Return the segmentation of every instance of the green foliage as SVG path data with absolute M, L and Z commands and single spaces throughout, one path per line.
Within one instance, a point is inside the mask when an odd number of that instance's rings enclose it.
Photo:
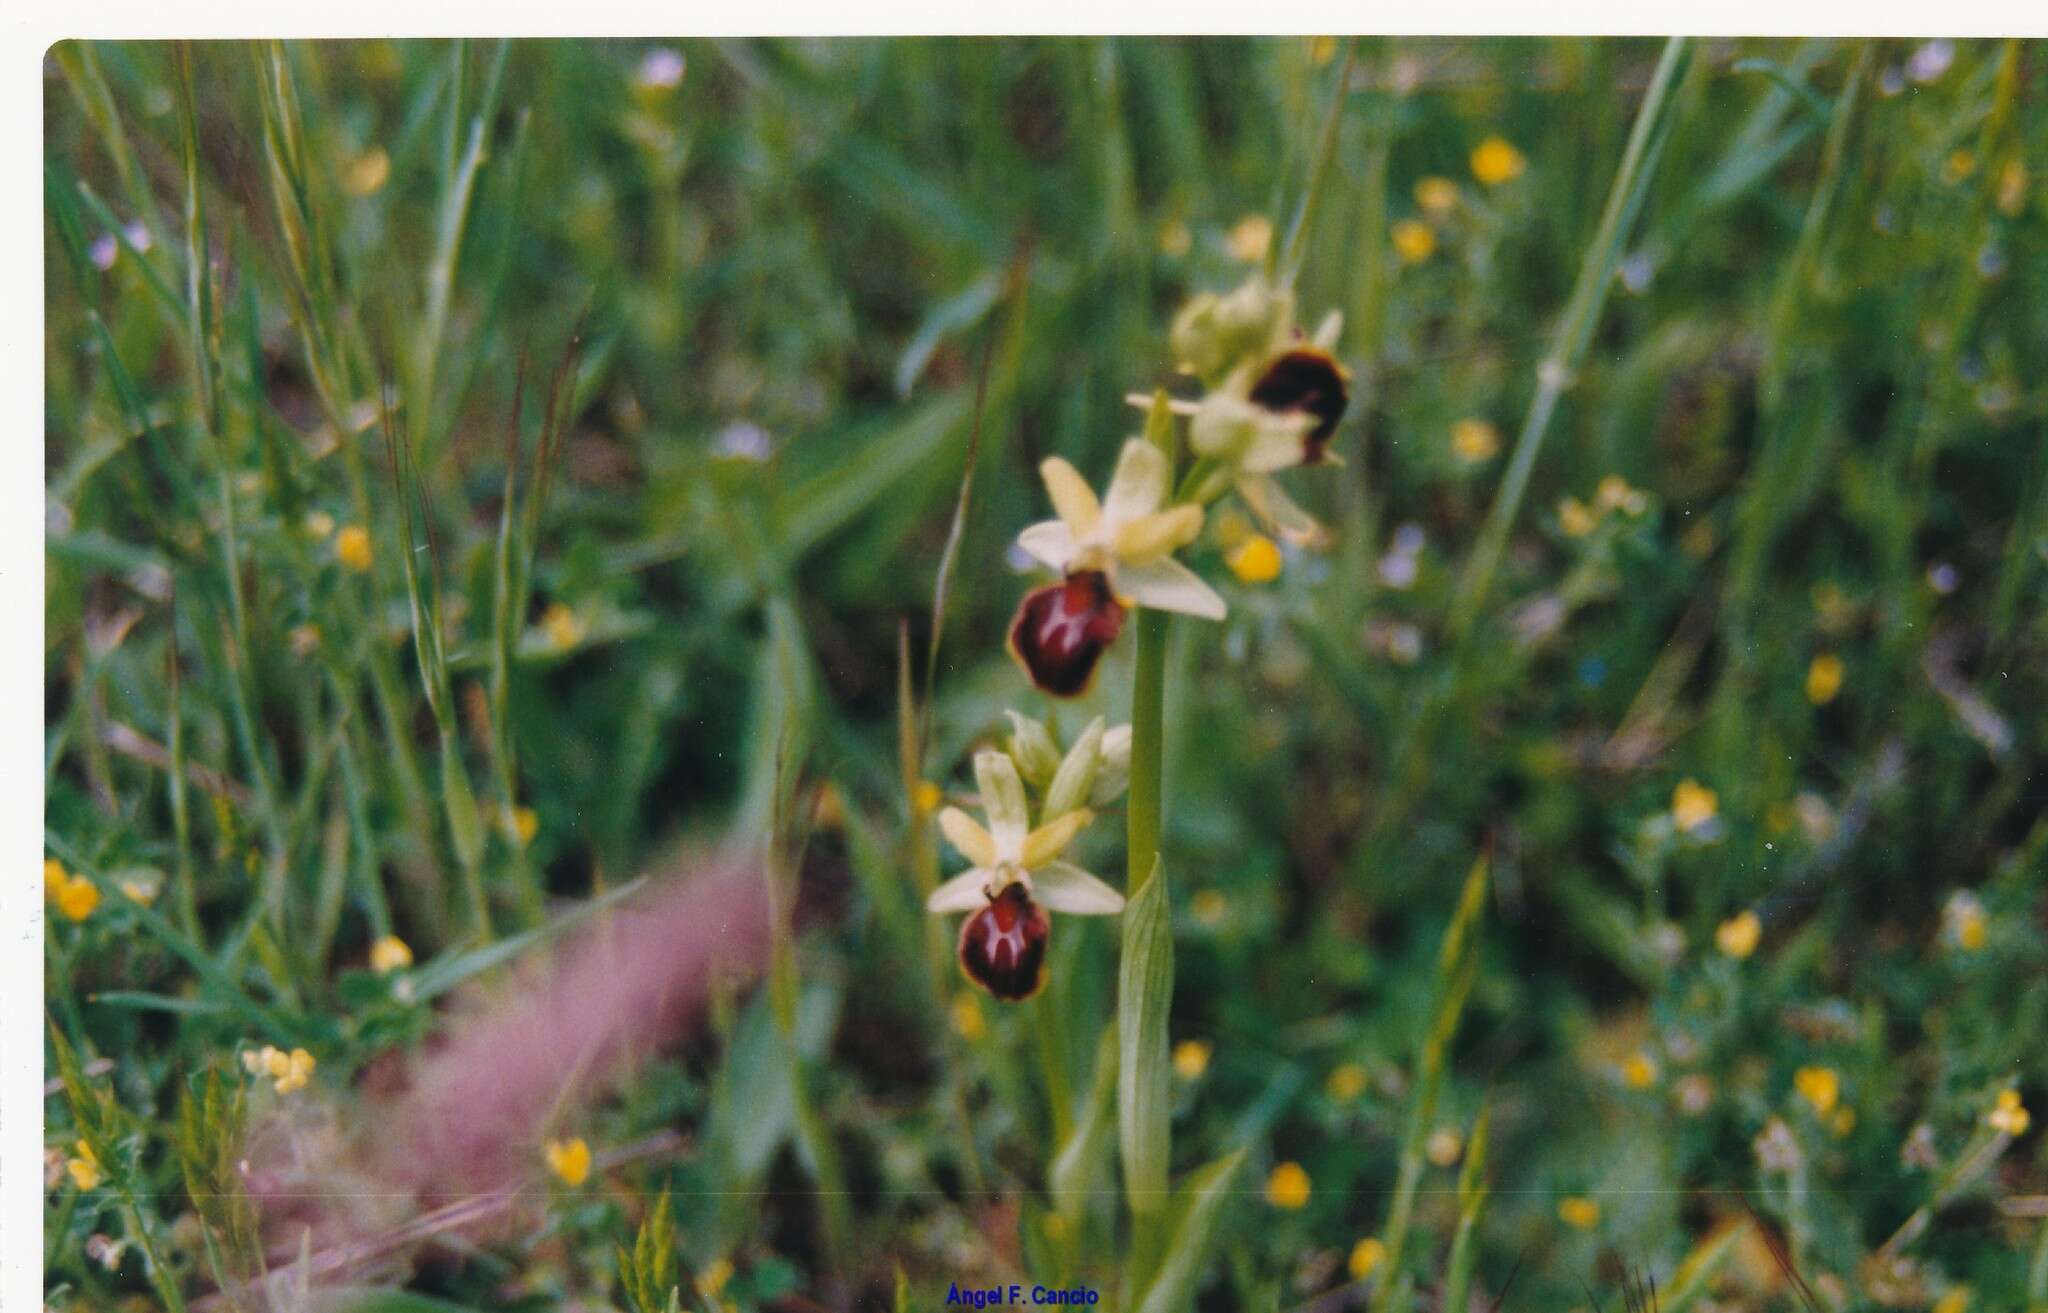
M 668 1195 L 663 1193 L 641 1221 L 631 1250 L 620 1246 L 617 1257 L 619 1277 L 633 1313 L 673 1313 L 680 1305 L 680 1289 L 677 1283 L 678 1267 L 675 1242 L 675 1223 Z
M 46 852 L 98 896 L 82 920 L 50 908 L 45 1301 L 58 1310 L 196 1301 L 299 1245 L 222 1175 L 263 1125 L 358 1124 L 386 1073 L 463 1016 L 450 991 L 509 982 L 533 954 L 674 861 L 793 821 L 781 1012 L 723 980 L 696 1036 L 578 1114 L 608 1188 L 551 1194 L 535 1224 L 426 1269 L 347 1277 L 312 1306 L 413 1309 L 617 1303 L 929 1307 L 948 1282 L 1087 1281 L 1121 1306 L 1287 1308 L 1336 1295 L 1361 1236 L 1388 1241 L 1372 1298 L 1459 1307 L 1563 1307 L 1625 1267 L 1655 1273 L 1664 1306 L 1791 1307 L 1737 1191 L 1831 1303 L 2048 1302 L 2048 1238 L 2011 1200 L 2044 1194 L 2048 729 L 2048 218 L 2044 60 L 2029 42 L 1185 40 L 63 44 L 51 53 L 46 134 Z M 1057 452 L 1097 482 L 1128 435 L 1176 445 L 1175 312 L 1264 268 L 1293 269 L 1303 323 L 1340 309 L 1352 400 L 1331 468 L 1287 485 L 1330 530 L 1263 585 L 1234 580 L 1228 500 L 1187 555 L 1231 605 L 1222 625 L 1138 616 L 1079 705 L 1027 697 L 1002 644 L 1025 581 L 1004 553 L 1046 509 L 1035 467 Z M 919 786 L 967 801 L 971 751 L 1017 737 L 1035 790 L 1054 785 L 1056 744 L 1157 714 L 1131 751 L 1132 800 L 1080 841 L 1090 870 L 1174 873 L 1132 889 L 1124 924 L 1061 917 L 1045 994 L 1020 1009 L 970 995 L 922 898 L 953 870 Z M 672 1269 L 614 1264 L 635 1195 L 673 1199 Z M 319 1066 L 289 1104 L 233 1064 L 253 1046 L 306 1047 Z M 1301 1208 L 1264 1202 L 1257 1184 L 1281 1160 L 1313 1178 Z M 1522 172 L 1479 182 L 1472 152 L 1498 135 Z M 2008 1087 L 2033 1114 L 2017 1138 L 1985 1121 Z M 613 1152 L 678 1129 L 690 1147 L 644 1160 Z M 1793 1083 L 1803 1067 L 1837 1074 L 1826 1111 Z M 1693 780 L 1713 815 L 1680 825 L 1673 792 Z M 418 966 L 369 969 L 383 937 L 402 937 Z M 104 1176 L 83 1190 L 66 1167 L 84 1139 Z M 1192 1076 L 1169 1057 L 1187 1039 L 1212 1045 Z M 1585 1230 L 1557 1215 L 1573 1195 L 1600 1205 Z

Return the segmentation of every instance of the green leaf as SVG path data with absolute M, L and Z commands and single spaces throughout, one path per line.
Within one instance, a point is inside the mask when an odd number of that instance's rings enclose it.
M 1078 1213 L 1085 1199 L 1107 1129 L 1118 1069 L 1117 1024 L 1113 1021 L 1106 1026 L 1097 1047 L 1093 1076 L 1080 1118 L 1048 1168 L 1048 1188 L 1063 1212 Z
M 1160 1211 L 1168 1199 L 1170 1076 L 1167 1030 L 1173 983 L 1173 951 L 1167 881 L 1161 860 L 1155 858 L 1151 874 L 1131 899 L 1124 912 L 1118 1003 L 1119 1062 L 1118 1097 L 1120 1143 L 1128 1205 L 1135 1215 Z
M 894 386 L 899 397 L 908 397 L 939 345 L 948 337 L 970 328 L 980 321 L 1000 299 L 1004 283 L 1002 270 L 991 270 L 957 294 L 938 304 L 927 316 L 903 351 L 894 374 Z
M 1175 1218 L 1170 1240 L 1156 1277 L 1138 1307 L 1138 1313 L 1170 1313 L 1190 1307 L 1212 1247 L 1216 1225 L 1225 1202 L 1232 1196 L 1228 1188 L 1247 1151 L 1241 1149 L 1192 1173 L 1183 1186 L 1175 1202 Z

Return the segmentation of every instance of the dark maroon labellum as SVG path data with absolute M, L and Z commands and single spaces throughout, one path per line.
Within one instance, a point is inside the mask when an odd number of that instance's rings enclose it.
M 990 898 L 987 905 L 964 921 L 958 943 L 958 956 L 965 975 L 999 999 L 1016 1002 L 1033 996 L 1042 987 L 1050 921 L 1019 883 L 1012 883 Z
M 1023 598 L 1009 633 L 1010 650 L 1038 689 L 1054 696 L 1073 697 L 1087 690 L 1100 656 L 1119 634 L 1125 611 L 1114 596 L 1104 575 L 1097 571 L 1081 571 L 1068 576 L 1063 582 L 1035 589 Z
M 1316 423 L 1306 435 L 1305 465 L 1318 462 L 1348 404 L 1348 384 L 1342 370 L 1333 357 L 1318 348 L 1302 347 L 1287 351 L 1272 361 L 1250 391 L 1251 402 L 1276 413 L 1306 413 L 1315 417 Z

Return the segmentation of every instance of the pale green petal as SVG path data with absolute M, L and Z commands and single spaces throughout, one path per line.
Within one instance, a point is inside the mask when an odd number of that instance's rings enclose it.
M 1104 501 L 1103 514 L 1111 525 L 1120 525 L 1138 517 L 1158 510 L 1167 495 L 1169 476 L 1168 462 L 1164 453 L 1143 439 L 1126 440 Z
M 1084 730 L 1059 764 L 1045 795 L 1043 819 L 1052 820 L 1087 804 L 1101 761 L 1101 745 L 1105 731 L 1105 720 L 1098 716 Z
M 1040 469 L 1056 512 L 1076 537 L 1085 536 L 1095 528 L 1102 509 L 1093 491 L 1072 464 L 1060 457 L 1054 456 L 1043 461 Z
M 997 854 L 1004 859 L 1014 860 L 1029 830 L 1029 816 L 1023 784 L 1014 764 L 1006 753 L 984 751 L 976 754 L 974 759 L 975 771 Z
M 1069 863 L 1056 861 L 1032 871 L 1030 877 L 1034 899 L 1046 909 L 1074 915 L 1115 915 L 1123 910 L 1125 900 L 1122 894 L 1089 872 Z
M 1211 620 L 1222 620 L 1228 612 L 1224 600 L 1192 571 L 1169 557 L 1147 565 L 1120 568 L 1116 576 L 1116 589 L 1140 607 L 1177 612 Z
M 977 866 L 993 866 L 997 860 L 996 843 L 989 831 L 958 808 L 948 806 L 939 813 L 938 820 L 942 832 L 954 848 L 971 863 Z
M 926 910 L 933 915 L 977 911 L 987 904 L 987 891 L 994 878 L 991 871 L 977 867 L 963 872 L 940 885 L 926 899 Z
M 1064 573 L 1077 552 L 1073 532 L 1064 520 L 1055 519 L 1031 524 L 1019 534 L 1017 542 L 1027 553 L 1056 572 Z
M 1328 536 L 1322 525 L 1288 496 L 1275 479 L 1265 475 L 1245 475 L 1237 484 L 1238 492 L 1258 520 L 1269 530 L 1296 546 L 1312 547 L 1321 545 Z

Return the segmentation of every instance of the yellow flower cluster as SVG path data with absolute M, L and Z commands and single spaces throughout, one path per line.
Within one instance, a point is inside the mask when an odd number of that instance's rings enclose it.
M 75 1154 L 66 1163 L 66 1169 L 76 1187 L 81 1191 L 88 1191 L 97 1187 L 105 1177 L 99 1162 L 89 1143 L 81 1138 L 75 1142 Z
M 289 1094 L 305 1087 L 316 1064 L 315 1058 L 304 1048 L 295 1048 L 287 1052 L 266 1044 L 260 1049 L 245 1050 L 240 1057 L 248 1074 L 272 1078 L 274 1091 L 280 1094 Z
M 394 935 L 386 935 L 376 940 L 370 948 L 369 963 L 373 971 L 379 974 L 386 974 L 409 967 L 413 961 L 412 951 L 404 940 Z
M 336 559 L 346 568 L 356 572 L 365 572 L 370 568 L 373 560 L 370 536 L 366 528 L 361 525 L 351 524 L 341 529 L 335 538 Z
M 1467 464 L 1478 464 L 1491 459 L 1499 453 L 1501 446 L 1500 431 L 1491 423 L 1481 418 L 1464 418 L 1451 425 L 1451 435 L 1453 450 L 1460 460 Z
M 1265 1197 L 1271 1205 L 1282 1210 L 1293 1211 L 1306 1207 L 1311 1195 L 1311 1181 L 1305 1169 L 1297 1162 L 1285 1161 L 1275 1166 L 1269 1175 L 1265 1188 Z
M 1578 1230 L 1590 1230 L 1598 1225 L 1601 1215 L 1600 1205 L 1595 1201 L 1584 1197 L 1572 1196 L 1560 1201 L 1557 1208 L 1558 1217 L 1567 1225 Z
M 1704 786 L 1690 776 L 1677 785 L 1672 796 L 1671 813 L 1673 823 L 1680 832 L 1693 833 L 1713 820 L 1718 813 L 1718 796 L 1715 791 Z
M 544 1156 L 550 1171 L 565 1184 L 573 1188 L 581 1185 L 588 1177 L 592 1163 L 592 1155 L 588 1144 L 580 1137 L 573 1137 L 566 1140 L 549 1140 L 544 1147 Z
M 1373 1236 L 1359 1240 L 1351 1252 L 1348 1263 L 1348 1271 L 1354 1280 L 1364 1280 L 1384 1263 L 1386 1251 L 1383 1242 Z
M 1823 705 L 1833 700 L 1839 692 L 1844 681 L 1845 669 L 1840 657 L 1832 653 L 1824 652 L 1815 656 L 1810 664 L 1805 682 L 1805 690 L 1808 700 L 1816 706 Z
M 1282 554 L 1273 540 L 1263 534 L 1252 533 L 1226 554 L 1226 564 L 1241 582 L 1253 585 L 1269 583 L 1278 577 L 1283 567 Z
M 1832 1068 L 1808 1066 L 1797 1070 L 1794 1075 L 1794 1085 L 1798 1094 L 1808 1102 L 1819 1116 L 1825 1117 L 1835 1109 L 1840 1097 L 1840 1077 Z
M 1203 1075 L 1213 1054 L 1213 1044 L 1202 1040 L 1190 1039 L 1182 1041 L 1173 1048 L 1171 1056 L 1172 1065 L 1176 1075 L 1185 1080 L 1192 1081 Z
M 1526 170 L 1527 160 L 1520 151 L 1498 135 L 1486 137 L 1473 151 L 1470 160 L 1471 171 L 1476 179 L 1488 187 L 1495 187 L 1519 177 Z
M 2016 1137 L 2025 1133 L 2031 1124 L 2030 1112 L 2025 1107 L 2017 1090 L 2009 1087 L 1998 1093 L 1993 1109 L 1987 1114 L 1987 1121 L 1996 1130 L 2007 1135 Z
M 48 858 L 44 862 L 45 897 L 65 917 L 74 922 L 84 922 L 99 905 L 101 896 L 96 885 L 86 876 L 69 874 L 59 860 Z
M 1761 928 L 1760 920 L 1754 911 L 1745 909 L 1734 917 L 1722 922 L 1716 930 L 1716 945 L 1723 954 L 1738 960 L 1746 958 L 1754 952 L 1760 940 Z
M 1648 509 L 1648 495 L 1641 490 L 1634 488 L 1618 474 L 1608 474 L 1597 485 L 1591 506 L 1576 497 L 1567 496 L 1558 503 L 1557 515 L 1560 528 L 1568 537 L 1579 538 L 1590 535 L 1611 512 L 1618 511 L 1632 518 L 1642 516 Z

